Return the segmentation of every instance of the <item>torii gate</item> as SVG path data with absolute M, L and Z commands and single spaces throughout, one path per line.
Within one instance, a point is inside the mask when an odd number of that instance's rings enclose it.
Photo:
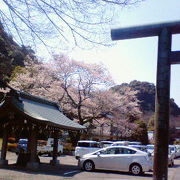
M 175 21 L 173 22 L 169 22 L 157 24 L 152 24 L 133 27 L 122 28 L 118 29 L 112 29 L 111 34 L 112 40 L 119 40 L 137 38 L 145 37 L 158 36 L 158 50 L 157 71 L 156 90 L 155 113 L 155 144 L 153 178 L 155 180 L 168 180 L 168 151 L 169 129 L 169 110 L 170 88 L 170 80 L 171 64 L 180 64 L 180 51 L 171 51 L 171 44 L 172 34 L 180 34 L 180 21 Z

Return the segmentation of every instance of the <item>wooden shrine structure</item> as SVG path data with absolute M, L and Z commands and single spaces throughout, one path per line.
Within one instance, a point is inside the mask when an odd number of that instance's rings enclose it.
M 9 161 L 6 159 L 8 136 L 14 131 L 19 129 L 23 129 L 28 135 L 28 142 L 27 151 L 29 155 L 29 159 L 27 163 L 27 167 L 31 169 L 36 169 L 39 167 L 39 163 L 37 160 L 37 136 L 39 132 L 46 132 L 51 133 L 54 139 L 53 150 L 53 159 L 51 160 L 51 164 L 58 164 L 57 156 L 58 146 L 58 142 L 59 134 L 61 130 L 68 130 L 77 131 L 84 130 L 85 127 L 71 120 L 64 115 L 61 110 L 56 103 L 47 100 L 39 97 L 30 95 L 30 94 L 19 91 L 11 88 L 10 92 L 5 95 L 3 99 L 0 103 L 0 128 L 3 132 L 3 139 L 1 152 L 0 159 L 0 166 L 7 165 Z

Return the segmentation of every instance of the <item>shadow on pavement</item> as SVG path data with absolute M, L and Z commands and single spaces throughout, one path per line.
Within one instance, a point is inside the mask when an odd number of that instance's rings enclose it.
M 145 173 L 141 175 L 134 175 L 128 172 L 115 171 L 105 170 L 96 170 L 92 172 L 95 173 L 102 173 L 113 174 L 111 173 L 116 174 L 118 174 L 128 176 L 126 175 L 130 176 L 134 176 L 132 177 L 136 176 L 139 177 L 137 176 L 144 177 L 151 177 L 152 179 L 152 173 L 148 172 Z
M 180 168 L 180 164 L 173 164 L 175 165 L 171 168 Z
M 3 168 L 4 169 L 10 170 L 12 171 L 16 171 L 29 174 L 35 175 L 37 174 L 58 176 L 65 177 L 71 177 L 86 171 L 82 171 L 78 166 L 74 165 L 70 165 L 62 164 L 54 166 L 53 166 L 48 163 L 40 163 L 38 170 L 34 171 L 28 170 L 27 168 L 20 166 L 19 166 L 15 164 L 11 164 Z M 112 171 L 102 170 L 96 170 L 92 172 L 87 172 L 90 173 L 101 173 L 114 174 L 118 174 L 122 176 L 130 176 L 134 177 L 136 175 L 133 175 L 127 172 Z M 148 173 L 150 172 L 139 175 L 136 177 L 140 176 L 141 177 L 152 178 L 152 173 Z
M 25 167 L 17 165 L 18 164 L 11 164 L 6 166 L 1 169 L 6 169 L 8 170 L 21 172 L 29 174 L 34 174 L 51 175 L 65 177 L 72 177 L 77 174 L 83 172 L 77 167 L 79 166 L 71 165 L 62 164 L 54 166 L 49 164 L 50 163 L 40 163 L 40 164 L 39 168 L 35 171 L 29 170 Z

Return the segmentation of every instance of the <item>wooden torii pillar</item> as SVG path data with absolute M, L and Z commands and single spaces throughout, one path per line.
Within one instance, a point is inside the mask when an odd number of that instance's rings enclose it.
M 171 44 L 172 34 L 180 34 L 180 21 L 175 21 L 173 22 L 169 22 L 157 24 L 152 24 L 139 26 L 131 27 L 116 29 L 111 30 L 111 34 L 112 40 L 118 40 L 138 38 L 147 37 L 158 36 L 158 50 L 157 69 L 156 90 L 155 113 L 155 148 L 154 157 L 153 178 L 155 180 L 168 180 L 168 152 L 169 130 L 169 110 L 170 88 L 170 74 L 171 64 L 180 64 L 180 51 L 171 52 Z

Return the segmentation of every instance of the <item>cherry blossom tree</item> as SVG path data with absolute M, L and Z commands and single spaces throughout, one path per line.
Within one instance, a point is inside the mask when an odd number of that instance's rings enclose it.
M 45 64 L 41 63 L 32 62 L 32 63 L 29 64 L 28 62 L 25 67 L 26 68 L 21 67 L 17 67 L 11 77 L 12 80 L 11 81 L 10 85 L 18 89 L 29 93 L 35 95 L 43 97 L 56 102 L 60 101 L 59 99 L 63 93 L 61 86 L 61 82 L 59 81 L 55 81 L 53 76 L 49 75 L 52 73 L 46 68 Z
M 135 97 L 136 92 L 127 88 L 123 95 L 115 92 L 109 88 L 114 84 L 112 79 L 109 73 L 105 67 L 101 64 L 87 64 L 83 62 L 77 61 L 70 59 L 63 55 L 54 55 L 54 57 L 51 61 L 44 63 L 39 63 L 27 64 L 26 68 L 22 69 L 20 73 L 15 75 L 11 83 L 12 86 L 33 94 L 36 95 L 45 97 L 49 99 L 57 102 L 61 107 L 66 115 L 71 119 L 85 126 L 90 128 L 98 123 L 101 124 L 103 120 L 108 122 L 108 124 L 118 127 L 117 131 L 121 131 L 125 126 L 125 121 L 129 119 L 128 113 L 129 114 L 134 117 L 140 115 L 137 99 Z M 129 122 L 125 129 L 123 134 L 127 136 L 131 129 L 131 123 L 133 127 L 133 122 Z M 110 115 L 114 118 L 109 118 Z

